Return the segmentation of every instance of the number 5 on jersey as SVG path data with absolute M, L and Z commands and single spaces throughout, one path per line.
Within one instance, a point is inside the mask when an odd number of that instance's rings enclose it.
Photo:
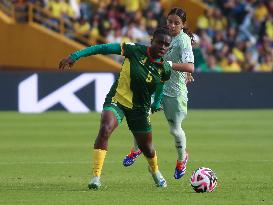
M 150 83 L 151 82 L 153 78 L 150 71 L 149 72 L 147 76 L 146 81 L 146 82 Z

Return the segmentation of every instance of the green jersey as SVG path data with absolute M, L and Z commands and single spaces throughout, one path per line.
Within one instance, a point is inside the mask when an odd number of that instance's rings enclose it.
M 124 43 L 121 48 L 122 49 L 121 53 L 125 58 L 122 67 L 121 71 L 117 79 L 111 88 L 106 98 L 105 103 L 118 103 L 128 108 L 133 109 L 140 109 L 146 112 L 150 109 L 151 101 L 151 95 L 155 92 L 156 88 L 162 81 L 166 81 L 170 78 L 171 70 L 170 64 L 162 59 L 156 62 L 156 60 L 151 58 L 150 53 L 149 47 L 142 45 L 135 44 L 131 43 Z
M 182 30 L 177 36 L 173 38 L 169 51 L 165 54 L 164 59 L 170 61 L 174 63 L 194 63 L 194 57 L 191 44 L 191 40 L 189 36 L 185 33 Z M 177 97 L 182 95 L 186 102 L 187 100 L 187 88 L 185 83 L 186 77 L 186 73 L 184 72 L 179 71 L 171 70 L 171 75 L 170 80 L 165 83 L 163 94 L 172 97 Z

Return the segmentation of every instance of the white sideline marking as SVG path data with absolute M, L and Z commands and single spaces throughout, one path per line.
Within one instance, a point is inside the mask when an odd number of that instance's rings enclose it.
M 53 164 L 51 165 L 62 164 L 89 164 L 92 162 L 90 161 L 55 161 L 49 162 L 51 161 L 33 162 L 27 162 L 21 161 L 19 162 L 0 162 L 0 165 L 12 165 L 23 164 L 21 165 L 27 164 L 32 165 L 30 164 L 36 165 L 43 164 L 48 165 Z M 273 158 L 272 160 L 192 160 L 189 162 L 195 162 L 214 163 L 218 163 L 235 162 L 243 162 L 250 163 L 248 162 L 256 163 L 260 163 L 273 162 Z M 105 163 L 108 164 L 122 163 L 122 161 L 112 161 L 114 160 L 108 161 L 106 159 Z M 138 163 L 145 163 L 140 161 L 139 161 Z M 163 164 L 162 162 L 161 164 Z

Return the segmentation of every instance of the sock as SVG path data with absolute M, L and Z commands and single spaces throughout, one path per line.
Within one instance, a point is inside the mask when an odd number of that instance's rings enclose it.
M 146 158 L 151 169 L 152 173 L 154 173 L 158 171 L 159 170 L 158 167 L 157 156 L 155 151 L 155 156 L 152 158 Z
M 177 152 L 178 158 L 177 158 L 179 162 L 182 162 L 184 159 L 186 155 L 185 156 L 186 150 L 186 138 L 185 133 L 181 127 L 181 125 L 179 124 L 175 126 L 174 124 L 170 124 L 170 132 L 174 137 L 175 145 Z
M 98 149 L 94 149 L 93 154 L 94 154 L 93 159 L 93 177 L 100 177 L 104 161 L 107 151 L 105 150 Z
M 134 152 L 136 152 L 140 151 L 140 148 L 139 150 L 138 145 L 135 139 L 134 140 L 134 144 L 133 148 Z

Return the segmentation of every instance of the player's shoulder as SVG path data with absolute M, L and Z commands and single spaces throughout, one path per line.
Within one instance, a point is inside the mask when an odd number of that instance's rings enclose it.
M 137 43 L 127 42 L 123 43 L 124 47 L 125 46 L 136 48 L 147 48 L 147 46 Z
M 147 48 L 147 46 L 136 43 L 126 42 L 125 44 L 124 42 L 122 48 L 128 51 L 139 53 L 140 51 L 141 53 L 146 52 Z
M 182 40 L 189 40 L 190 42 L 191 39 L 189 35 L 184 32 L 181 32 L 179 35 L 179 39 Z
M 181 32 L 178 37 L 177 43 L 181 45 L 185 45 L 183 46 L 187 45 L 187 46 L 191 45 L 191 40 L 190 36 L 183 32 Z
M 124 42 L 121 44 L 131 46 L 137 45 L 135 43 L 131 42 Z

